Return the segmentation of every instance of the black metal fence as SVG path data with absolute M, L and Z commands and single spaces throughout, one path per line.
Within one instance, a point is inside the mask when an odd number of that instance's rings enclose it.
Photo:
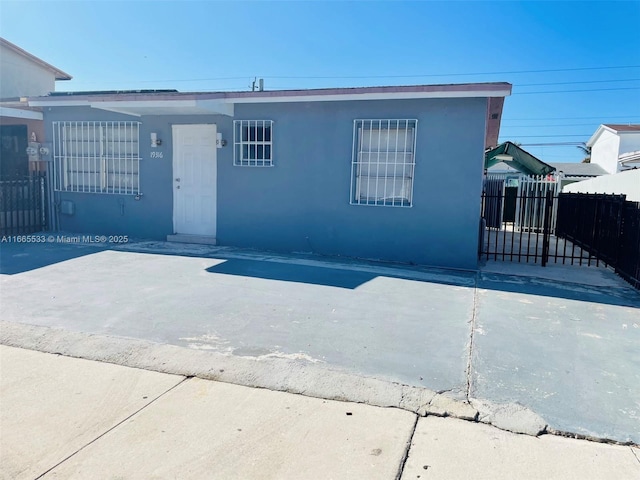
M 504 210 L 507 204 L 504 188 L 496 191 L 485 190 L 482 199 L 482 216 L 485 228 L 481 230 L 482 239 L 480 253 L 481 258 L 488 260 L 503 260 L 546 264 L 548 256 L 550 228 L 553 211 L 554 198 L 552 192 L 542 194 L 535 192 L 516 195 L 513 200 L 518 204 L 512 219 L 507 219 Z
M 481 205 L 482 225 L 480 232 L 479 256 L 481 260 L 494 261 L 505 261 L 540 264 L 544 266 L 551 262 L 567 264 L 588 265 L 597 264 L 597 258 L 581 247 L 555 235 L 555 227 L 558 202 L 558 192 L 557 185 L 546 181 L 528 182 L 510 196 L 508 189 L 500 179 L 491 179 L 485 182 Z M 508 202 L 512 203 L 511 209 Z
M 586 194 L 575 193 L 561 193 L 559 197 L 556 230 L 557 236 L 571 241 L 601 261 L 613 267 L 616 272 L 636 288 L 640 288 L 640 202 L 627 202 L 624 195 Z
M 40 231 L 46 230 L 48 223 L 47 180 L 46 173 L 34 173 L 25 177 L 7 178 L 0 179 L 0 236 L 24 235 Z

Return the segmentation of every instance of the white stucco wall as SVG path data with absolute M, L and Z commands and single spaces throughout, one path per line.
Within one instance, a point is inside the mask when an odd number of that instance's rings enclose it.
M 637 151 L 640 151 L 640 132 L 620 132 L 619 155 L 626 153 Z
M 613 175 L 605 175 L 568 185 L 563 188 L 561 192 L 584 193 L 626 194 L 626 200 L 640 202 L 640 169 L 636 169 L 618 173 Z
M 36 64 L 4 46 L 0 45 L 0 98 L 4 99 L 9 98 L 44 95 L 55 90 L 55 77 L 54 73 L 41 66 Z
M 617 172 L 620 138 L 617 134 L 604 130 L 600 136 L 592 146 L 591 157 L 591 162 L 600 165 L 607 173 L 612 174 Z

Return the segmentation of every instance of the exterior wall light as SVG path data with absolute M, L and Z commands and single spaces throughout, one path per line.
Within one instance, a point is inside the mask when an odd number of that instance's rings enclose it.
M 222 133 L 219 133 L 219 131 L 216 135 L 216 147 L 219 148 L 226 146 L 227 142 L 227 141 L 222 138 Z
M 152 132 L 151 134 L 150 132 L 151 143 L 151 147 L 156 147 L 161 145 L 162 144 L 162 140 L 157 138 L 157 134 L 156 132 Z

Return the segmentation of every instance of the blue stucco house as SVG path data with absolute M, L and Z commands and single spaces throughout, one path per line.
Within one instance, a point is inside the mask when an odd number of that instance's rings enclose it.
M 496 146 L 504 98 L 512 91 L 509 83 L 466 84 L 244 92 L 184 93 L 173 91 L 107 92 L 69 93 L 30 98 L 29 105 L 43 110 L 46 135 L 51 140 L 48 159 L 53 189 L 54 227 L 63 231 L 226 245 L 286 252 L 307 252 L 461 268 L 476 268 L 481 192 L 485 148 Z

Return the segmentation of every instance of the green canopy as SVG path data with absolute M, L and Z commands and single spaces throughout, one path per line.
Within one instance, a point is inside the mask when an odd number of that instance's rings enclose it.
M 501 162 L 527 175 L 546 175 L 554 171 L 555 168 L 543 162 L 515 144 L 511 142 L 507 141 L 490 150 L 485 152 L 485 164 L 484 168 L 487 169 Z

